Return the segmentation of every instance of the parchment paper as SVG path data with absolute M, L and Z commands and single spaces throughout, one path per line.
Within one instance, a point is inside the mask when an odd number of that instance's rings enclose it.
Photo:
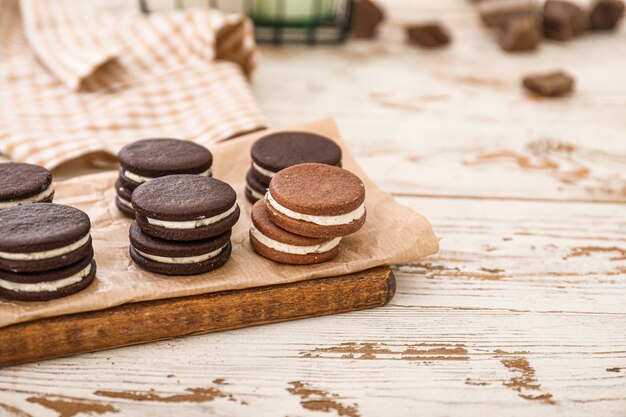
M 270 132 L 268 130 L 214 145 L 211 149 L 214 156 L 214 176 L 231 184 L 237 192 L 242 215 L 233 230 L 232 238 L 233 250 L 230 260 L 221 268 L 202 275 L 186 277 L 166 277 L 146 272 L 134 265 L 128 254 L 128 230 L 131 220 L 121 215 L 114 204 L 116 171 L 79 177 L 55 184 L 55 202 L 74 206 L 88 213 L 92 223 L 92 235 L 97 265 L 97 278 L 90 287 L 79 293 L 62 299 L 45 302 L 16 302 L 0 299 L 0 327 L 41 318 L 109 308 L 126 303 L 293 282 L 354 272 L 385 264 L 404 263 L 438 252 L 438 241 L 427 219 L 414 211 L 395 202 L 391 195 L 381 191 L 363 172 L 341 140 L 334 120 L 328 119 L 294 127 L 288 130 L 308 131 L 332 137 L 343 149 L 343 166 L 357 175 L 365 182 L 367 221 L 360 231 L 343 239 L 339 256 L 330 262 L 308 266 L 294 266 L 277 264 L 255 254 L 249 245 L 248 232 L 251 206 L 244 197 L 245 176 L 250 164 L 250 147 L 257 138 Z

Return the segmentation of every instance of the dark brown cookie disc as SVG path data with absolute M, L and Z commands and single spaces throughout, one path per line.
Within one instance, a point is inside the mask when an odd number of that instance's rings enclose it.
M 236 204 L 236 194 L 232 187 L 224 182 L 213 178 L 194 175 L 173 175 L 154 179 L 143 184 L 134 191 L 132 197 L 132 203 L 137 215 L 137 223 L 144 232 L 156 237 L 169 240 L 196 240 L 210 238 L 221 234 L 232 228 L 237 221 L 240 213 L 239 208 Z
M 72 265 L 50 271 L 28 274 L 16 274 L 12 275 L 5 272 L 0 272 L 0 296 L 13 300 L 26 301 L 45 301 L 60 298 L 74 294 L 86 288 L 94 281 L 96 274 L 96 262 L 92 258 L 88 257 Z M 89 267 L 87 274 L 75 282 L 59 286 L 58 288 L 48 289 L 47 285 L 59 285 L 63 282 L 62 280 L 70 278 L 74 275 L 86 270 Z M 36 290 L 23 287 L 19 289 L 13 287 L 7 288 L 12 283 L 41 286 Z
M 312 237 L 325 238 L 348 235 L 355 232 L 361 228 L 365 221 L 366 216 L 364 207 L 365 189 L 361 180 L 355 175 L 344 169 L 322 164 L 301 164 L 286 169 L 278 173 L 270 183 L 269 192 L 266 196 L 265 203 L 273 222 L 282 228 L 296 234 Z
M 91 253 L 90 224 L 89 217 L 82 211 L 69 206 L 54 204 L 32 204 L 8 208 L 0 212 L 0 269 L 19 272 L 26 272 L 48 270 L 66 266 Z
M 48 170 L 40 166 L 24 163 L 6 162 L 8 163 L 0 163 L 0 209 L 13 206 L 20 204 L 27 204 L 33 202 L 52 202 L 54 192 L 51 187 L 52 177 Z M 32 199 L 36 201 L 29 201 Z
M 155 261 L 141 254 L 132 244 L 129 249 L 131 259 L 140 267 L 145 270 L 159 274 L 174 276 L 195 275 L 205 273 L 218 268 L 225 264 L 229 258 L 232 250 L 232 246 L 229 241 L 220 252 L 215 256 L 201 262 L 190 264 L 172 264 Z
M 319 135 L 303 132 L 278 132 L 262 137 L 254 143 L 251 150 L 251 156 L 254 164 L 267 171 L 274 173 L 291 166 L 303 163 L 312 162 L 337 166 L 341 165 L 342 152 L 340 147 L 330 139 Z M 262 184 L 269 185 L 272 176 L 253 168 L 253 174 Z
M 136 174 L 152 178 L 166 175 L 181 174 L 198 174 L 207 170 L 212 166 L 212 154 L 203 146 L 189 141 L 165 138 L 140 140 L 125 146 L 119 151 L 118 156 L 121 167 Z
M 252 168 L 248 170 L 246 177 L 246 184 L 245 195 L 247 200 L 252 204 L 256 203 L 258 200 L 262 199 L 268 188 L 256 178 L 253 173 L 253 169 Z
M 323 262 L 334 258 L 339 252 L 339 242 L 334 240 L 313 238 L 296 235 L 278 227 L 272 221 L 263 201 L 259 201 L 252 208 L 252 224 L 250 232 L 250 242 L 253 249 L 262 256 L 276 262 L 287 264 L 313 264 Z

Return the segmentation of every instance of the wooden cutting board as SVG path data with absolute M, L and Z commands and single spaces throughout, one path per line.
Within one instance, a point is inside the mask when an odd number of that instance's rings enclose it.
M 128 304 L 104 310 L 43 319 L 0 328 L 0 367 L 148 342 L 181 336 L 219 331 L 326 315 L 382 306 L 388 303 L 394 296 L 396 285 L 394 275 L 387 265 L 352 274 L 287 284 Z

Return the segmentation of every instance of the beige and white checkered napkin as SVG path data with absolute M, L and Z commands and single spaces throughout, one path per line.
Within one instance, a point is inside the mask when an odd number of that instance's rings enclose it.
M 103 151 L 114 154 L 125 144 L 145 137 L 178 137 L 207 144 L 265 127 L 266 122 L 255 101 L 246 77 L 253 68 L 256 49 L 251 23 L 245 16 L 206 9 L 190 9 L 144 15 L 137 11 L 94 8 L 90 2 L 71 0 L 0 0 L 0 152 L 14 160 L 34 163 L 53 168 L 62 163 L 92 152 Z

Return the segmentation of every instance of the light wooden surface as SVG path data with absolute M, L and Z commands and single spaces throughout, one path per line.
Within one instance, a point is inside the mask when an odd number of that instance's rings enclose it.
M 480 26 L 468 1 L 396 1 L 380 39 L 374 42 L 352 42 L 341 47 L 267 47 L 254 85 L 262 107 L 277 127 L 333 114 L 360 163 L 380 185 L 396 194 L 401 202 L 427 215 L 442 238 L 440 255 L 395 268 L 399 292 L 387 308 L 185 338 L 0 370 L 0 415 L 19 416 L 129 415 L 306 416 L 553 416 L 626 416 L 626 28 L 615 34 L 592 34 L 567 44 L 545 43 L 537 54 L 509 55 L 500 52 L 491 33 Z M 564 100 L 538 100 L 527 97 L 518 85 L 522 74 L 562 67 L 577 77 L 577 94 Z M 403 44 L 402 23 L 435 17 L 445 20 L 456 38 L 452 46 L 444 51 L 423 51 Z

